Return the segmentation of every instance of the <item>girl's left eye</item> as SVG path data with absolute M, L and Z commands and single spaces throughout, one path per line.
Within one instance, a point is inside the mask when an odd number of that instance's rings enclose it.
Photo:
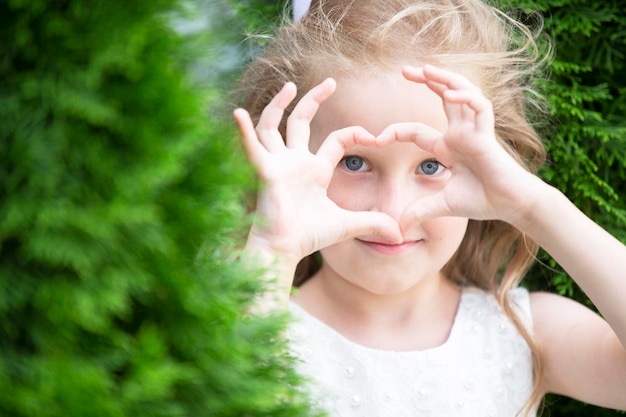
M 436 175 L 440 173 L 445 169 L 444 165 L 435 160 L 427 160 L 419 164 L 418 169 L 417 168 L 418 173 L 423 174 L 428 176 L 432 176 Z

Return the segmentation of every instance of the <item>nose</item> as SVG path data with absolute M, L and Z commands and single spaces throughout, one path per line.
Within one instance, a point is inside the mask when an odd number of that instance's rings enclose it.
M 406 207 L 416 198 L 416 192 L 410 184 L 411 181 L 404 177 L 387 178 L 380 182 L 376 190 L 376 203 L 372 210 L 384 213 L 397 220 L 399 220 Z

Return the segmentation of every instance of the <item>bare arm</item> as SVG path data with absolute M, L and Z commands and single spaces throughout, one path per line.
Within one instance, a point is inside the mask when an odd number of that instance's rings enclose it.
M 539 340 L 546 367 L 544 374 L 544 391 L 568 396 L 597 405 L 619 409 L 626 409 L 626 273 L 626 247 L 583 214 L 559 191 L 550 187 L 545 187 L 533 210 L 520 220 L 517 226 L 541 245 L 582 288 L 602 314 L 606 320 L 580 304 L 551 294 L 533 294 L 531 301 L 535 332 Z
M 549 293 L 535 293 L 530 295 L 535 335 L 541 347 L 541 353 L 545 367 L 543 374 L 542 391 L 571 397 L 595 405 L 617 409 L 626 409 L 626 352 L 613 330 L 604 319 L 586 307 L 570 299 Z
M 621 341 L 622 345 L 626 347 L 626 246 L 616 239 L 576 208 L 560 191 L 548 186 L 542 186 L 537 194 L 535 204 L 515 225 L 542 246 L 555 259 L 586 293 L 608 322 Z
M 456 215 L 477 219 L 496 219 L 509 222 L 542 246 L 582 288 L 607 320 L 576 302 L 552 294 L 534 294 L 531 301 L 536 333 L 545 363 L 544 391 L 567 395 L 601 406 L 626 409 L 626 257 L 626 247 L 581 212 L 559 191 L 525 170 L 498 144 L 493 131 L 494 122 L 491 104 L 468 79 L 451 71 L 430 67 L 422 69 L 407 67 L 404 71 L 407 78 L 427 85 L 442 97 L 449 122 L 448 131 L 438 136 L 420 134 L 421 126 L 404 125 L 390 126 L 384 134 L 400 140 L 415 142 L 417 146 L 431 150 L 454 174 L 442 192 L 407 208 L 403 222 L 408 223 L 442 215 Z

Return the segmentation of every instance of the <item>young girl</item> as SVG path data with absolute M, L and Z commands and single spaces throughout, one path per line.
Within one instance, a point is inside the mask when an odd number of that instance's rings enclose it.
M 534 175 L 545 157 L 541 142 L 525 117 L 528 75 L 535 71 L 536 49 L 531 31 L 478 0 L 313 0 L 311 7 L 299 21 L 284 24 L 265 51 L 243 76 L 246 92 L 244 108 L 234 112 L 248 155 L 264 183 L 258 198 L 256 219 L 247 240 L 246 252 L 266 266 L 275 283 L 265 308 L 288 308 L 296 318 L 289 330 L 290 345 L 301 360 L 301 372 L 310 377 L 312 395 L 332 416 L 496 416 L 535 415 L 539 400 L 549 391 L 606 407 L 626 409 L 626 247 L 577 210 L 561 193 Z M 607 321 L 580 304 L 553 294 L 527 292 L 517 286 L 533 260 L 539 245 L 549 252 L 589 295 Z

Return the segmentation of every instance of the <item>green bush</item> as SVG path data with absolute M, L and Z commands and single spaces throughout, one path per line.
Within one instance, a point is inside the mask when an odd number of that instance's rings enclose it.
M 0 283 L 0 416 L 276 416 L 309 415 L 303 395 L 294 389 L 298 382 L 278 336 L 284 325 L 283 318 L 248 318 L 244 314 L 258 286 L 253 275 L 242 272 L 231 255 L 234 237 L 245 228 L 239 192 L 248 187 L 249 170 L 233 150 L 234 133 L 232 125 L 210 120 L 206 107 L 220 92 L 217 87 L 192 81 L 188 69 L 200 50 L 189 46 L 190 39 L 172 30 L 171 19 L 191 13 L 177 0 L 138 1 L 8 1 L 0 2 Z

